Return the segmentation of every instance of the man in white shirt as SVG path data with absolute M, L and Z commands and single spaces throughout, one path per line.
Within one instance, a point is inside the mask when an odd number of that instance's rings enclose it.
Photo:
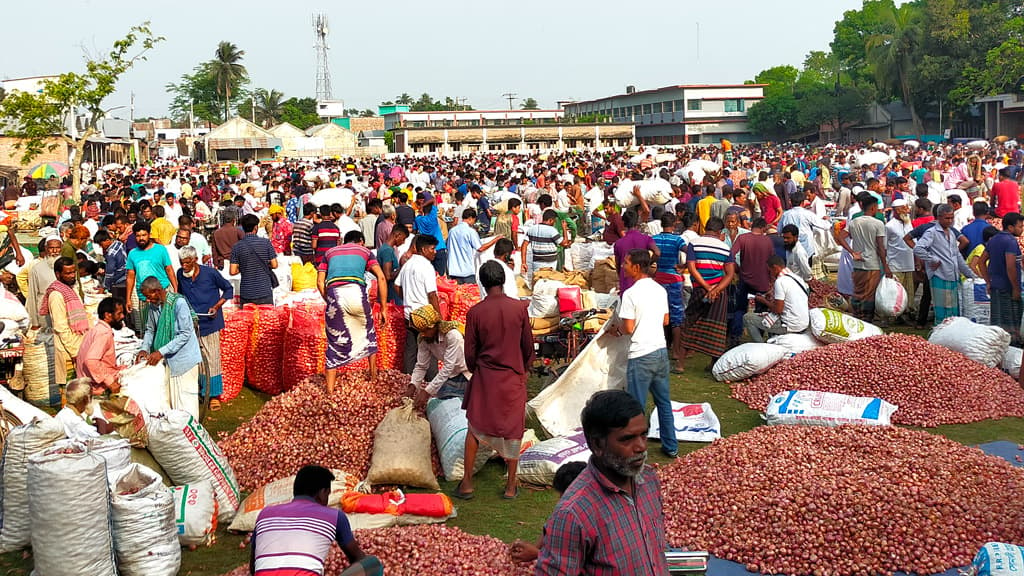
M 915 263 L 912 249 L 907 245 L 904 239 L 913 229 L 911 222 L 909 202 L 903 199 L 897 199 L 892 202 L 892 206 L 895 216 L 885 225 L 886 241 L 886 253 L 890 269 L 893 274 L 893 278 L 902 284 L 907 292 L 908 299 L 907 318 L 916 318 L 916 312 L 912 312 L 910 308 L 914 303 L 915 283 L 914 279 Z
M 813 271 L 809 261 L 810 259 L 800 241 L 800 233 L 798 228 L 794 225 L 790 224 L 781 229 L 781 234 L 786 252 L 786 262 L 787 268 L 795 273 L 795 274 L 806 282 L 814 277 Z
M 646 405 L 648 390 L 652 395 L 657 409 L 662 453 L 671 458 L 678 457 L 678 445 L 676 440 L 674 419 L 669 392 L 669 361 L 664 328 L 669 322 L 668 296 L 664 288 L 650 277 L 651 256 L 647 250 L 630 250 L 623 263 L 626 273 L 636 282 L 624 293 L 619 312 L 621 321 L 617 328 L 619 334 L 630 334 L 627 370 L 627 391 L 642 404 Z
M 410 321 L 411 312 L 427 305 L 433 305 L 435 310 L 441 310 L 437 292 L 436 273 L 432 263 L 436 253 L 437 239 L 430 235 L 417 235 L 414 242 L 416 253 L 409 256 L 408 260 L 402 265 L 395 283 L 398 294 L 402 299 L 407 327 L 407 332 L 403 363 L 403 373 L 411 374 L 416 362 L 418 332 Z
M 411 378 L 412 385 L 417 388 L 416 407 L 423 408 L 432 396 L 441 399 L 452 398 L 462 398 L 465 393 L 465 387 L 472 375 L 466 364 L 464 338 L 455 323 L 442 321 L 437 310 L 430 305 L 413 311 L 410 322 L 418 329 L 421 336 L 418 342 L 417 360 Z M 425 376 L 431 367 L 437 374 L 428 381 Z M 438 369 L 438 361 L 442 365 Z
M 973 207 L 971 204 L 963 205 L 963 199 L 966 193 L 959 190 L 954 192 L 950 192 L 947 197 L 946 203 L 950 205 L 954 211 L 953 227 L 958 230 L 962 230 L 968 223 L 974 219 L 973 212 Z
M 753 343 L 762 343 L 769 334 L 801 333 L 808 329 L 809 322 L 808 287 L 803 281 L 789 270 L 779 256 L 773 254 L 767 262 L 773 282 L 773 298 L 769 299 L 764 295 L 755 295 L 755 301 L 769 307 L 769 313 L 748 312 L 744 315 L 743 321 Z
M 778 229 L 783 229 L 790 224 L 795 225 L 799 231 L 799 241 L 810 260 L 809 264 L 812 268 L 820 267 L 820 263 L 813 262 L 816 255 L 816 248 L 814 239 L 815 229 L 830 230 L 830 221 L 819 216 L 802 206 L 806 197 L 805 193 L 800 191 L 789 194 L 793 207 L 783 213 L 777 225 Z
M 70 381 L 65 388 L 66 406 L 59 411 L 55 417 L 63 426 L 67 437 L 74 440 L 84 441 L 113 431 L 113 427 L 99 415 L 98 409 L 92 415 L 88 414 L 91 403 L 91 378 L 79 378 Z
M 519 292 L 516 280 L 516 275 L 513 271 L 513 255 L 515 248 L 511 240 L 504 238 L 499 238 L 494 246 L 493 258 L 491 260 L 497 261 L 502 267 L 505 273 L 505 279 L 503 287 L 503 293 L 510 298 L 519 299 Z M 486 289 L 480 284 L 481 299 L 486 298 Z M 481 266 L 487 261 L 479 263 Z

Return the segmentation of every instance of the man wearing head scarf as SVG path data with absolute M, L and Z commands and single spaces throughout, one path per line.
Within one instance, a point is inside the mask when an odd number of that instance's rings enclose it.
M 80 276 L 77 269 L 78 257 L 79 252 L 86 254 L 85 249 L 92 235 L 90 233 L 88 228 L 82 225 L 76 225 L 69 231 L 68 236 L 61 249 L 60 256 L 71 259 L 76 265 L 75 288 L 78 293 L 80 298 L 84 298 L 84 293 L 80 281 Z
M 278 204 L 272 204 L 268 211 L 270 217 L 272 221 L 271 235 L 271 243 L 276 253 L 290 255 L 291 253 L 291 241 L 293 229 L 293 225 L 286 217 L 286 213 L 285 208 Z
M 47 290 L 56 279 L 53 267 L 60 255 L 63 243 L 58 235 L 52 235 L 46 238 L 41 258 L 35 262 L 28 274 L 28 289 L 26 293 L 26 307 L 30 317 L 30 326 L 38 329 L 42 324 L 39 314 L 40 305 Z
M 465 328 L 457 322 L 449 321 L 442 321 L 439 313 L 431 304 L 417 309 L 411 313 L 410 320 L 419 334 L 417 359 L 412 375 L 411 382 L 418 390 L 416 401 L 417 407 L 423 407 L 431 396 L 441 399 L 456 397 L 461 398 L 464 394 L 466 384 L 472 375 L 466 365 L 463 333 Z M 441 362 L 442 366 L 437 372 L 436 376 L 427 383 L 425 377 L 431 364 L 437 369 L 437 362 Z
M 66 384 L 69 365 L 76 357 L 86 334 L 91 326 L 91 320 L 78 293 L 74 289 L 78 267 L 75 260 L 65 257 L 58 257 L 52 266 L 56 279 L 47 289 L 39 306 L 39 316 L 53 332 L 54 342 L 55 383 Z

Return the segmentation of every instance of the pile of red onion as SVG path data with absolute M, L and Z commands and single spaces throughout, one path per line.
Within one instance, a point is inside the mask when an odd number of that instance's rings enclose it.
M 326 394 L 321 377 L 313 378 L 270 400 L 248 421 L 217 443 L 231 463 L 242 490 L 250 491 L 275 480 L 295 474 L 303 465 L 314 464 L 342 470 L 361 478 L 368 470 L 371 456 L 374 431 L 388 410 L 396 406 L 409 385 L 409 376 L 393 371 L 382 371 L 376 381 L 370 381 L 362 374 L 340 374 L 333 397 Z
M 492 537 L 467 534 L 459 529 L 442 525 L 425 525 L 356 531 L 355 536 L 363 553 L 379 557 L 388 576 L 418 576 L 433 575 L 458 576 L 527 576 L 533 574 L 533 564 L 518 564 L 512 561 L 505 543 Z M 325 566 L 325 576 L 336 576 L 349 565 L 347 560 L 337 545 L 333 545 Z M 248 566 L 244 565 L 223 576 L 248 576 Z
M 899 407 L 892 420 L 896 423 L 927 427 L 1010 417 L 1024 417 L 1024 391 L 1015 379 L 998 369 L 986 367 L 958 353 L 930 343 L 920 337 L 900 334 L 889 334 L 845 343 L 833 344 L 804 352 L 781 362 L 751 380 L 732 384 L 732 396 L 757 410 L 764 410 L 771 398 L 779 392 L 797 389 L 839 393 L 853 396 L 878 397 Z
M 1024 472 L 1004 460 L 936 435 L 901 428 L 848 425 L 836 428 L 787 426 L 763 427 L 721 439 L 660 469 L 668 545 L 708 551 L 721 558 L 744 564 L 748 570 L 761 573 L 817 576 L 890 575 L 896 571 L 929 575 L 968 564 L 986 542 L 1024 543 Z

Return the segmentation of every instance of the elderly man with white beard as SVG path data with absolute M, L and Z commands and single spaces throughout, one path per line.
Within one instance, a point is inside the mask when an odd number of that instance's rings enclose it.
M 906 323 L 911 324 L 911 319 L 916 318 L 916 313 L 910 309 L 914 307 L 915 284 L 914 279 L 915 263 L 912 249 L 902 239 L 914 229 L 911 223 L 910 206 L 905 199 L 897 199 L 892 202 L 892 206 L 895 216 L 885 225 L 886 243 L 886 251 L 889 267 L 893 274 L 893 278 L 901 284 L 907 292 L 908 306 L 902 317 Z

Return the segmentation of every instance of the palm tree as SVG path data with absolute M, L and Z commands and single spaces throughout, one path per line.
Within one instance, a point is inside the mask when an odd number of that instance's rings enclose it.
M 919 134 L 923 132 L 923 127 L 912 98 L 911 87 L 911 76 L 915 66 L 914 58 L 922 40 L 919 13 L 913 3 L 905 3 L 898 7 L 891 1 L 881 12 L 886 31 L 869 36 L 866 41 L 866 50 L 867 60 L 874 70 L 876 84 L 881 92 L 900 96 L 911 113 L 914 130 Z
M 395 99 L 395 103 L 399 105 L 412 105 L 414 102 L 413 98 L 407 93 L 403 93 Z
M 276 90 L 257 89 L 255 93 L 256 108 L 255 113 L 257 120 L 263 127 L 268 128 L 278 123 L 283 111 L 283 106 L 284 94 Z
M 216 80 L 217 92 L 224 97 L 224 121 L 228 118 L 232 88 L 238 84 L 247 77 L 247 70 L 240 62 L 245 54 L 245 50 L 239 50 L 235 44 L 222 40 L 218 45 L 214 58 L 211 62 L 211 72 Z

